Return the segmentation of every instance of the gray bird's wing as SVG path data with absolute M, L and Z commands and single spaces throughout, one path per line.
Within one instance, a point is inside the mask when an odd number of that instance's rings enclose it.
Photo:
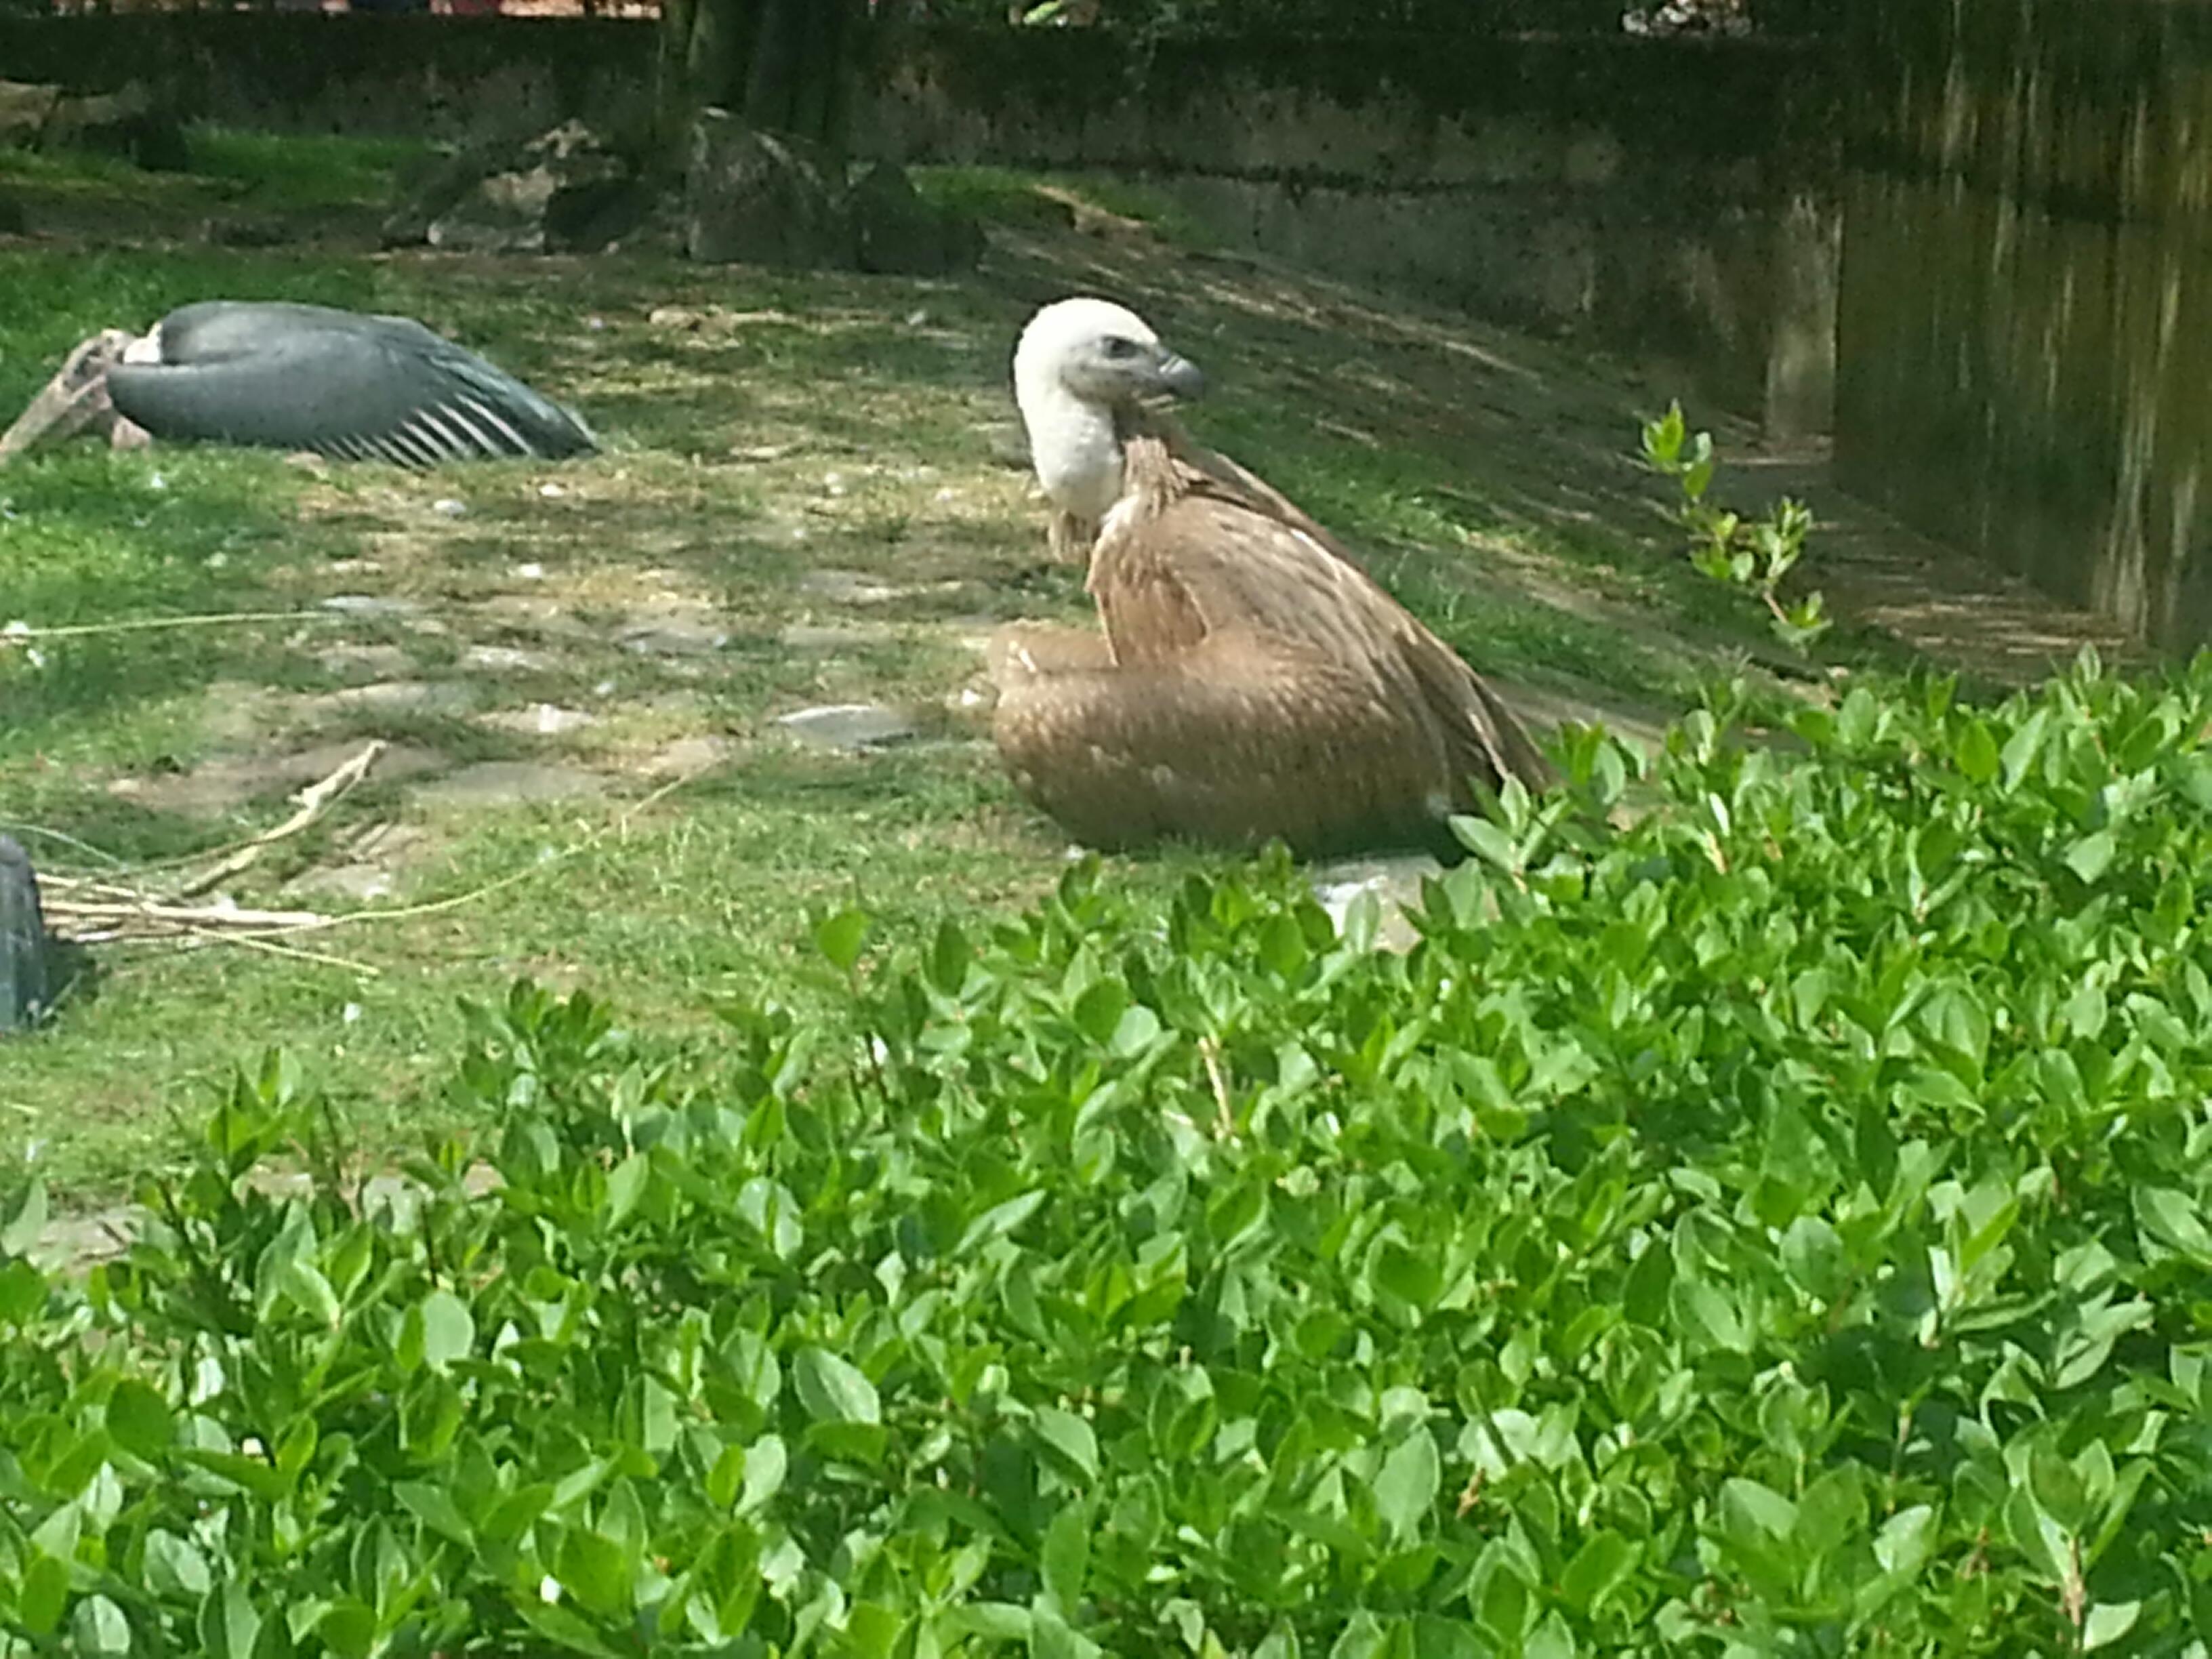
M 551 459 L 592 452 L 597 440 L 580 418 L 475 355 L 409 319 L 292 304 L 214 301 L 184 307 L 161 320 L 161 362 L 115 365 L 108 373 L 109 392 L 118 410 L 156 437 L 310 450 L 343 459 L 377 459 L 418 467 L 458 459 L 523 456 Z

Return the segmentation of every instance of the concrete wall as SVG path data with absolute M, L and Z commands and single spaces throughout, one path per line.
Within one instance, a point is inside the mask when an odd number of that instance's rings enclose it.
M 936 32 L 915 34 L 875 66 L 860 107 L 862 149 L 910 160 L 1090 169 L 1150 178 L 1222 240 L 1523 325 L 1592 337 L 1655 363 L 1686 397 L 1761 417 L 1781 434 L 1827 430 L 1833 389 L 1839 155 L 1830 52 L 1804 34 L 1745 41 L 1503 33 L 1477 8 L 1466 33 L 1401 35 L 1354 42 L 1219 38 L 1147 45 L 1087 30 Z M 0 77 L 112 85 L 142 75 L 172 85 L 195 114 L 264 129 L 466 137 L 544 129 L 572 114 L 617 126 L 635 118 L 649 90 L 654 42 L 651 24 L 599 21 L 210 14 L 0 22 Z M 1800 26 L 1825 0 L 1776 4 Z
M 1191 42 L 1151 51 L 1062 33 L 921 41 L 890 68 L 872 110 L 871 147 L 912 161 L 1000 163 L 1146 176 L 1224 240 L 1524 325 L 1587 336 L 1663 365 L 1684 391 L 1756 416 L 1781 434 L 1828 430 L 1833 388 L 1840 150 L 1829 55 L 1817 41 L 1475 36 L 1440 51 L 1432 40 Z
M 1849 149 L 1836 455 L 1847 483 L 1923 527 L 2170 647 L 2212 641 L 2212 3 L 2193 0 L 1869 0 L 1863 33 L 1853 43 L 1861 91 Z
M 0 78 L 106 90 L 140 78 L 168 88 L 187 114 L 258 130 L 459 140 L 543 131 L 573 115 L 617 127 L 642 115 L 649 100 L 655 33 L 650 21 L 613 19 L 511 19 L 491 16 L 370 15 L 209 11 L 41 19 L 0 17 Z

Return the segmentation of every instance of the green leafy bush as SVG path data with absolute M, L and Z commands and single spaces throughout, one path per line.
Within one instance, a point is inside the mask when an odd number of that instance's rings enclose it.
M 1776 638 L 1802 653 L 1832 626 L 1817 591 L 1787 606 L 1778 598 L 1782 583 L 1799 562 L 1814 522 L 1805 505 L 1787 496 L 1772 506 L 1764 518 L 1747 521 L 1734 512 L 1716 507 L 1707 498 L 1718 464 L 1710 432 L 1689 433 L 1679 402 L 1665 416 L 1642 422 L 1640 461 L 1647 470 L 1676 480 L 1680 497 L 1668 514 L 1688 538 L 1692 566 L 1711 580 L 1752 592 L 1766 608 Z
M 2201 884 L 2212 868 L 2212 664 L 2163 689 L 2118 684 L 2088 664 L 2036 695 L 1979 712 L 1919 684 L 1802 714 L 1793 756 L 1733 740 L 1726 696 L 1682 724 L 1642 781 L 1660 803 L 1623 830 L 1593 830 L 1643 766 L 1600 732 L 1569 734 L 1569 797 L 1509 799 L 1468 864 L 1431 887 L 1410 955 L 1370 951 L 1371 901 L 1337 931 L 1286 864 L 1191 883 L 1164 907 L 1118 896 L 1087 866 L 1021 922 L 871 962 L 859 914 L 821 924 L 824 971 L 850 988 L 850 1031 L 811 1030 L 769 1006 L 731 1010 L 726 1041 L 689 1062 L 652 1059 L 592 1002 L 521 989 L 478 1018 L 454 1089 L 482 1121 L 504 1186 L 474 1196 L 458 1143 L 420 1160 L 420 1200 L 368 1203 L 293 1071 L 274 1060 L 213 1116 L 200 1166 L 160 1199 L 166 1226 L 79 1290 L 10 1256 L 0 1272 L 0 1619 L 13 1652 L 635 1654 L 1458 1656 L 2204 1654 L 2212 1599 L 2212 971 Z M 309 1195 L 266 1196 L 240 1177 L 295 1141 L 321 1170 Z M 20 1251 L 40 1212 L 29 1194 L 5 1244 Z

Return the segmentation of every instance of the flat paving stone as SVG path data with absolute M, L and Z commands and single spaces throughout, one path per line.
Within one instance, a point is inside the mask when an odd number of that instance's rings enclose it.
M 410 654 L 401 647 L 387 644 L 349 643 L 331 646 L 314 653 L 317 664 L 333 677 L 367 683 L 404 679 L 416 665 Z
M 649 777 L 669 777 L 706 769 L 735 754 L 738 746 L 735 740 L 723 734 L 705 733 L 688 736 L 676 739 L 656 750 L 645 763 L 643 769 Z
M 483 699 L 477 688 L 462 681 L 391 680 L 377 682 L 319 695 L 301 701 L 301 710 L 313 718 L 336 714 L 416 714 L 457 715 L 472 712 Z
M 538 736 L 561 736 L 595 725 L 599 717 L 588 711 L 543 703 L 526 708 L 498 711 L 481 716 L 481 723 L 513 733 Z
M 921 734 L 913 719 L 898 710 L 875 704 L 849 703 L 815 707 L 779 717 L 775 723 L 798 739 L 815 746 L 854 750 L 883 747 L 913 740 Z
M 465 669 L 493 673 L 547 672 L 556 666 L 552 659 L 546 654 L 520 647 L 500 645 L 473 645 L 462 654 L 461 666 Z
M 179 773 L 121 778 L 107 785 L 109 793 L 153 810 L 201 816 L 218 816 L 254 799 L 293 790 L 329 776 L 361 750 L 359 740 L 325 744 L 283 755 L 220 757 Z M 372 781 L 403 779 L 442 769 L 448 763 L 438 751 L 410 745 L 388 745 L 378 757 L 369 775 Z
M 779 630 L 778 643 L 787 649 L 812 653 L 829 653 L 864 649 L 896 639 L 896 629 L 884 624 L 791 624 Z
M 480 808 L 587 798 L 605 793 L 607 780 L 596 774 L 573 767 L 526 761 L 495 761 L 465 767 L 415 791 L 416 799 L 436 805 Z
M 1344 860 L 1315 868 L 1310 876 L 1311 888 L 1340 933 L 1352 904 L 1364 893 L 1372 893 L 1380 903 L 1381 915 L 1376 942 L 1378 948 L 1396 951 L 1409 950 L 1421 936 L 1405 915 L 1406 907 L 1420 908 L 1423 881 L 1443 874 L 1443 865 L 1426 854 Z

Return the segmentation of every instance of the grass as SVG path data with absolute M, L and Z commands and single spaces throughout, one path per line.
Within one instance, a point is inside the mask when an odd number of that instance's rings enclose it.
M 297 621 L 67 640 L 0 653 L 0 817 L 56 872 L 222 846 L 278 821 L 301 775 L 277 764 L 374 734 L 401 746 L 426 772 L 378 777 L 234 886 L 240 902 L 352 906 L 313 884 L 365 860 L 388 864 L 401 909 L 314 936 L 319 963 L 230 949 L 103 949 L 55 1029 L 0 1060 L 0 1135 L 82 1198 L 175 1154 L 178 1120 L 264 1042 L 294 1048 L 376 1140 L 434 1121 L 462 998 L 495 996 L 514 975 L 603 987 L 657 1029 L 697 1029 L 719 994 L 769 986 L 801 1002 L 814 916 L 860 899 L 894 932 L 921 932 L 944 911 L 1003 912 L 1055 878 L 1063 842 L 1010 793 L 987 744 L 949 710 L 979 667 L 967 641 L 1004 617 L 1085 615 L 1079 573 L 1047 566 L 1005 380 L 1012 337 L 1032 306 L 1072 289 L 1111 289 L 1153 317 L 1223 387 L 1192 421 L 1373 555 L 1376 573 L 1486 670 L 1658 723 L 1759 635 L 1655 540 L 1640 482 L 1622 459 L 1645 398 L 1570 354 L 1225 256 L 1138 188 L 962 169 L 922 181 L 994 222 L 994 252 L 976 277 L 944 283 L 696 267 L 644 252 L 593 261 L 368 255 L 376 216 L 411 146 L 199 134 L 195 173 L 149 178 L 105 163 L 0 157 L 0 186 L 24 200 L 38 234 L 0 259 L 0 403 L 19 407 L 76 338 L 204 296 L 297 298 L 416 315 L 580 407 L 610 441 L 605 454 L 556 468 L 497 463 L 426 478 L 376 466 L 303 470 L 275 455 L 181 449 L 51 452 L 0 472 L 0 620 L 51 626 L 192 613 L 288 611 Z M 926 741 L 861 757 L 801 748 L 774 720 L 809 703 L 851 700 L 916 708 Z M 456 808 L 416 788 L 487 760 L 564 767 L 596 784 L 585 797 Z M 363 709 L 337 696 L 362 682 L 465 685 L 467 710 Z M 244 208 L 292 228 L 283 246 L 247 252 L 209 244 L 204 216 Z M 1119 881 L 1171 883 L 1200 855 L 1120 861 Z M 653 629 L 726 636 L 720 648 L 637 650 L 633 635 Z M 540 704 L 592 717 L 561 736 L 527 729 Z M 638 808 L 678 768 L 720 760 L 680 793 Z M 338 614 L 323 602 L 346 594 L 398 604 L 388 615 Z M 404 859 L 359 851 L 399 834 Z

